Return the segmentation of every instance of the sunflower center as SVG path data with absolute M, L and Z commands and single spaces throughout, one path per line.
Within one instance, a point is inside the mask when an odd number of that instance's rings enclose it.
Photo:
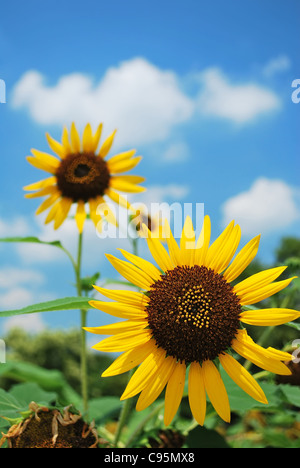
M 240 303 L 231 286 L 221 275 L 217 274 L 211 269 L 196 265 L 191 267 L 187 266 L 179 266 L 169 271 L 158 281 L 153 284 L 150 291 L 150 300 L 147 308 L 149 326 L 158 346 L 166 350 L 167 354 L 187 363 L 195 361 L 213 360 L 229 348 L 239 328 L 239 318 L 241 311 Z
M 81 200 L 85 202 L 96 197 L 104 195 L 106 189 L 109 187 L 110 175 L 106 162 L 101 157 L 97 157 L 94 153 L 79 153 L 75 154 L 71 154 L 62 160 L 56 172 L 57 185 L 62 194 L 61 196 L 71 198 L 75 202 Z
M 74 173 L 75 177 L 80 178 L 85 176 L 89 174 L 90 170 L 90 167 L 88 165 L 84 164 L 77 164 L 79 165 L 75 168 Z

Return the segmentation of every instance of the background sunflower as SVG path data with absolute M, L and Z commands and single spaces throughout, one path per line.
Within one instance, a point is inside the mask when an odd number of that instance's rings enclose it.
M 138 193 L 146 190 L 138 184 L 145 180 L 142 176 L 122 175 L 131 170 L 140 162 L 141 158 L 135 156 L 135 149 L 118 154 L 107 160 L 105 159 L 108 154 L 113 143 L 115 131 L 106 139 L 97 151 L 102 131 L 101 123 L 93 135 L 90 123 L 85 126 L 81 142 L 79 134 L 74 123 L 71 125 L 70 137 L 66 126 L 63 131 L 61 143 L 55 140 L 47 133 L 48 144 L 56 156 L 35 149 L 31 149 L 32 155 L 27 157 L 28 162 L 37 168 L 52 174 L 51 177 L 27 186 L 23 189 L 34 193 L 24 195 L 28 198 L 47 197 L 39 207 L 35 214 L 39 214 L 50 208 L 45 223 L 54 222 L 54 229 L 59 228 L 68 215 L 72 205 L 77 204 L 75 219 L 79 232 L 82 232 L 86 218 L 86 204 L 89 204 L 89 214 L 96 227 L 101 230 L 101 220 L 105 216 L 109 222 L 116 224 L 117 222 L 113 212 L 106 200 L 106 197 L 124 207 L 129 208 L 129 202 L 117 192 Z

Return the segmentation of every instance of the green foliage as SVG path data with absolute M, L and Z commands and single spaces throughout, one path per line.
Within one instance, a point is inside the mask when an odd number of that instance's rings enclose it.
M 4 311 L 0 311 L 0 318 L 3 317 L 36 313 L 47 312 L 60 311 L 64 310 L 85 309 L 89 309 L 89 299 L 85 297 L 68 297 L 66 298 L 58 299 L 28 306 L 20 309 L 14 310 Z
M 45 380 L 47 375 L 49 381 L 60 382 L 67 382 L 70 387 L 80 395 L 80 332 L 77 330 L 59 331 L 47 330 L 35 335 L 29 334 L 20 329 L 16 328 L 11 330 L 5 338 L 7 350 L 7 364 L 0 365 L 0 386 L 7 389 L 14 380 L 24 380 L 20 375 L 17 379 L 14 372 L 18 365 L 24 373 L 26 365 L 32 364 L 30 368 L 32 375 L 29 381 L 34 381 L 33 365 L 38 365 L 40 377 L 44 370 Z M 95 398 L 105 395 L 120 395 L 127 377 L 122 375 L 115 378 L 101 378 L 101 373 L 109 366 L 112 361 L 110 357 L 100 353 L 90 351 L 88 354 L 88 374 L 90 394 L 90 398 Z M 42 388 L 46 388 L 46 380 Z M 47 373 L 46 370 L 52 371 Z M 25 380 L 29 378 L 28 375 Z

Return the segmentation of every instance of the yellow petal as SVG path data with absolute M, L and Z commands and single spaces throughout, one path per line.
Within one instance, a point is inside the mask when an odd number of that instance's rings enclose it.
M 148 322 L 144 319 L 138 320 L 134 320 L 130 319 L 130 320 L 119 322 L 112 324 L 96 327 L 84 327 L 85 330 L 89 332 L 94 334 L 105 335 L 115 335 L 134 330 L 139 334 L 139 331 L 148 326 Z
M 55 153 L 61 158 L 63 159 L 66 155 L 66 150 L 64 146 L 53 138 L 47 133 L 46 132 L 46 137 L 49 145 L 50 147 L 53 151 Z
M 181 265 L 181 255 L 180 248 L 174 238 L 170 228 L 168 220 L 166 218 L 164 225 L 164 236 L 167 242 L 169 253 L 171 260 L 175 267 Z
M 153 282 L 153 281 L 149 275 L 133 265 L 127 262 L 118 259 L 110 254 L 106 254 L 106 256 L 110 262 L 119 273 L 126 279 L 130 282 L 143 289 L 149 290 Z
M 180 244 L 181 258 L 181 264 L 183 265 L 192 266 L 194 262 L 195 236 L 195 234 L 191 218 L 187 216 L 184 224 L 181 236 Z
M 202 366 L 204 379 L 205 388 L 207 392 L 209 398 L 216 411 L 223 420 L 228 423 L 230 422 L 230 407 L 227 392 L 219 372 L 216 367 L 212 361 L 206 360 L 208 361 L 204 361 Z
M 80 234 L 81 233 L 82 233 L 84 225 L 86 219 L 85 204 L 82 200 L 79 200 L 77 206 L 76 214 L 75 215 L 75 220 Z
M 158 266 L 164 271 L 171 270 L 174 268 L 172 261 L 166 250 L 159 240 L 154 237 L 149 229 L 143 224 L 142 229 L 143 233 L 147 241 L 148 246 L 151 253 Z
M 177 362 L 174 370 L 168 381 L 166 389 L 165 398 L 164 423 L 166 426 L 170 424 L 175 416 L 181 402 L 185 383 L 186 367 L 185 362 Z
M 101 122 L 98 126 L 96 131 L 93 137 L 93 147 L 92 151 L 95 153 L 97 149 L 101 136 L 103 127 L 103 125 Z
M 195 258 L 195 264 L 200 265 L 204 264 L 208 249 L 211 235 L 211 224 L 210 219 L 208 215 L 207 214 L 204 218 L 203 226 L 196 245 Z
M 189 403 L 191 410 L 193 416 L 199 425 L 203 426 L 205 418 L 206 412 L 206 395 L 204 381 L 203 372 L 202 368 L 198 362 L 192 362 L 189 369 L 188 386 L 188 395 Z
M 150 262 L 130 253 L 122 249 L 117 249 L 122 253 L 124 257 L 136 266 L 142 270 L 152 278 L 152 280 L 157 281 L 161 279 L 161 272 L 151 263 Z
M 232 235 L 235 227 L 234 225 L 234 221 L 232 221 L 216 240 L 213 243 L 209 248 L 206 257 L 205 262 L 205 266 L 212 268 L 217 273 L 220 269 L 220 265 L 223 261 L 223 256 L 224 252 L 227 252 L 228 246 L 231 246 Z
M 47 178 L 32 184 L 31 184 L 24 187 L 22 188 L 27 191 L 32 191 L 42 189 L 49 186 L 57 184 L 56 183 L 56 177 L 54 176 L 50 176 L 52 177 Z
M 51 185 L 33 193 L 27 194 L 25 194 L 25 198 L 26 198 L 30 199 L 44 196 L 55 193 L 60 193 L 55 185 Z
M 113 143 L 114 138 L 116 133 L 116 130 L 114 130 L 114 132 L 105 140 L 100 149 L 99 154 L 100 157 L 105 158 L 105 157 L 108 153 Z
M 259 289 L 269 284 L 278 278 L 283 272 L 287 267 L 277 267 L 262 271 L 251 276 L 240 282 L 234 286 L 234 292 L 237 294 L 242 296 L 248 293 Z
M 105 201 L 103 197 L 100 196 L 96 199 L 97 203 L 96 214 L 100 216 L 102 218 L 106 219 L 107 222 L 115 226 L 119 225 L 118 224 L 113 208 L 111 208 L 110 204 Z
M 118 162 L 114 162 L 112 157 L 111 159 L 107 161 L 109 172 L 112 174 L 117 174 L 127 172 L 131 170 L 137 166 L 142 159 L 142 158 L 143 157 L 140 156 L 129 159 L 129 158 Z
M 119 205 L 127 209 L 130 209 L 130 204 L 128 200 L 124 197 L 112 189 L 108 188 L 105 193 L 109 198 Z
M 103 287 L 94 286 L 95 289 L 101 294 L 110 299 L 130 305 L 135 306 L 142 309 L 148 304 L 149 298 L 145 294 L 134 291 L 119 290 L 109 289 L 101 288 Z
M 114 166 L 119 164 L 130 159 L 135 155 L 136 151 L 137 150 L 133 149 L 128 151 L 120 153 L 110 158 L 107 162 L 108 165 L 113 168 Z
M 142 192 L 146 190 L 144 187 L 137 185 L 137 183 L 132 183 L 123 179 L 122 176 L 117 176 L 115 177 L 111 177 L 109 182 L 111 188 L 122 192 L 133 193 L 138 193 Z M 139 179 L 143 179 L 144 181 L 144 178 L 137 178 Z
M 90 123 L 88 123 L 85 127 L 83 132 L 82 141 L 83 152 L 87 152 L 88 153 L 93 152 L 93 138 L 92 131 Z
M 283 324 L 298 319 L 300 316 L 300 312 L 295 310 L 282 308 L 268 308 L 270 309 L 248 310 L 242 312 L 240 316 L 240 320 L 244 323 L 251 325 L 260 326 L 275 326 Z
M 89 203 L 90 217 L 96 228 L 98 231 L 98 223 L 102 224 L 101 216 L 97 214 L 97 211 L 98 203 L 96 199 L 91 199 L 87 202 Z M 100 231 L 97 232 L 101 232 L 101 229 Z
M 245 330 L 239 330 L 235 338 L 232 342 L 231 346 L 238 354 L 251 362 L 261 368 L 268 371 L 281 375 L 290 375 L 291 373 L 287 366 L 274 357 L 276 356 L 272 354 L 267 350 L 258 345 L 252 341 Z
M 49 211 L 45 220 L 45 224 L 47 224 L 51 222 L 55 219 L 56 213 L 59 206 L 59 201 L 53 205 Z
M 102 373 L 102 377 L 107 377 L 121 374 L 130 370 L 134 368 L 144 361 L 147 357 L 157 349 L 154 339 L 147 342 L 139 346 L 129 350 L 118 356 L 114 362 Z
M 26 158 L 29 163 L 33 166 L 37 168 L 45 171 L 52 174 L 55 174 L 57 169 L 57 166 L 36 158 L 37 157 L 31 156 L 27 156 Z
M 47 209 L 56 202 L 57 199 L 60 198 L 60 194 L 61 193 L 57 192 L 51 195 L 45 200 L 43 202 L 36 211 L 36 215 L 40 214 L 41 213 Z
M 215 265 L 213 267 L 216 272 L 219 273 L 223 272 L 228 265 L 232 259 L 238 247 L 241 237 L 241 229 L 239 225 L 235 225 L 233 229 L 231 234 L 226 244 L 220 252 L 216 261 Z
M 240 275 L 256 256 L 258 250 L 260 239 L 260 235 L 259 235 L 246 244 L 236 256 L 229 267 L 226 270 L 223 275 L 224 279 L 228 282 L 232 282 Z
M 168 356 L 162 363 L 158 369 L 156 373 L 143 389 L 138 399 L 136 406 L 136 411 L 141 411 L 145 409 L 157 399 L 163 390 L 173 372 L 176 365 L 176 359 L 170 356 Z
M 115 302 L 105 301 L 92 300 L 88 302 L 91 306 L 111 315 L 121 318 L 130 319 L 139 319 L 143 318 L 147 316 L 147 314 L 144 309 L 140 308 L 127 304 Z
M 165 361 L 166 352 L 161 348 L 157 348 L 156 345 L 154 349 L 153 349 L 135 372 L 129 381 L 126 388 L 121 397 L 121 401 L 122 400 L 129 398 L 139 393 L 147 384 L 157 372 L 161 365 L 163 361 Z M 154 342 L 154 340 L 151 341 Z
M 66 156 L 72 153 L 72 149 L 71 144 L 69 140 L 69 135 L 68 130 L 65 126 L 63 129 L 62 135 L 62 139 L 61 139 L 63 147 L 64 147 L 65 152 L 65 156 Z
M 74 122 L 73 122 L 71 126 L 71 130 L 70 134 L 72 147 L 74 153 L 80 153 L 81 149 L 81 145 L 80 138 L 79 134 L 75 125 Z
M 286 280 L 281 281 L 269 284 L 269 285 L 262 287 L 244 294 L 237 294 L 240 300 L 240 305 L 249 305 L 257 303 L 275 294 L 283 289 L 289 285 L 293 279 L 297 277 L 293 277 Z
M 205 261 L 205 266 L 210 267 L 216 257 L 226 244 L 231 234 L 234 227 L 234 222 L 233 220 L 219 236 L 211 245 L 208 250 L 207 253 Z
M 249 372 L 238 362 L 231 356 L 225 353 L 219 355 L 219 359 L 222 366 L 227 373 L 234 382 L 248 394 L 253 398 L 258 401 L 262 403 L 267 404 L 268 402 L 265 395 L 263 391 L 257 382 Z
M 71 199 L 67 198 L 62 198 L 59 203 L 57 209 L 54 222 L 54 229 L 58 229 L 67 217 L 70 209 L 73 202 Z
M 130 331 L 132 332 L 121 333 L 103 340 L 99 343 L 91 347 L 103 352 L 122 352 L 148 342 L 151 338 L 151 332 L 148 330 L 140 330 L 137 334 L 137 330 Z
M 130 159 L 136 154 L 136 150 L 134 149 L 132 149 L 127 151 L 119 153 L 115 155 L 109 159 L 109 162 L 114 163 L 118 163 L 125 160 Z

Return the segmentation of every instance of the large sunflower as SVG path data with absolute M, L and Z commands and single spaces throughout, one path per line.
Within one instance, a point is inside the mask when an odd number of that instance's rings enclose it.
M 102 124 L 99 125 L 95 133 L 92 132 L 91 125 L 87 124 L 83 132 L 82 141 L 74 123 L 71 125 L 70 136 L 66 126 L 63 130 L 61 143 L 53 139 L 50 135 L 46 134 L 49 145 L 57 157 L 35 149 L 31 149 L 32 155 L 27 157 L 28 162 L 37 168 L 50 173 L 50 177 L 23 188 L 34 193 L 26 194 L 26 198 L 47 197 L 39 207 L 36 213 L 37 215 L 50 208 L 45 223 L 53 222 L 56 230 L 64 221 L 68 215 L 72 204 L 77 204 L 75 217 L 79 232 L 82 232 L 86 216 L 86 204 L 89 204 L 89 215 L 97 227 L 101 227 L 101 221 L 104 215 L 109 222 L 116 224 L 115 216 L 104 198 L 106 196 L 113 201 L 122 206 L 129 207 L 127 199 L 118 193 L 119 191 L 128 193 L 145 191 L 139 184 L 145 180 L 142 176 L 122 175 L 132 169 L 140 162 L 141 156 L 135 157 L 135 150 L 126 151 L 116 155 L 108 160 L 105 159 L 113 143 L 115 131 L 104 141 L 97 151 L 102 131 Z
M 257 253 L 260 236 L 254 238 L 242 248 L 233 260 L 241 238 L 241 229 L 233 221 L 210 246 L 210 218 L 206 215 L 201 233 L 197 242 L 190 217 L 186 219 L 179 246 L 175 240 L 167 222 L 165 232 L 169 253 L 162 244 L 148 232 L 147 242 L 151 253 L 159 268 L 144 259 L 121 250 L 128 262 L 108 254 L 109 260 L 119 273 L 142 290 L 141 292 L 108 290 L 94 286 L 100 293 L 117 302 L 92 300 L 91 306 L 126 320 L 110 325 L 86 329 L 95 334 L 114 335 L 101 341 L 93 348 L 106 352 L 123 352 L 102 375 L 109 376 L 120 374 L 138 366 L 120 399 L 127 399 L 139 393 L 136 410 L 143 410 L 156 400 L 166 386 L 164 422 L 167 426 L 176 414 L 182 398 L 187 370 L 188 374 L 188 394 L 191 411 L 198 424 L 203 425 L 206 411 L 206 394 L 223 421 L 230 422 L 230 407 L 227 393 L 218 366 L 222 367 L 241 388 L 257 401 L 267 403 L 264 392 L 253 377 L 236 359 L 236 354 L 265 370 L 282 375 L 291 374 L 284 361 L 291 361 L 292 355 L 270 347 L 265 349 L 253 341 L 242 324 L 269 326 L 282 324 L 300 317 L 300 311 L 278 308 L 247 310 L 243 307 L 262 301 L 289 285 L 293 278 L 275 282 L 286 267 L 272 268 L 253 275 L 233 286 L 231 284 L 251 262 Z

